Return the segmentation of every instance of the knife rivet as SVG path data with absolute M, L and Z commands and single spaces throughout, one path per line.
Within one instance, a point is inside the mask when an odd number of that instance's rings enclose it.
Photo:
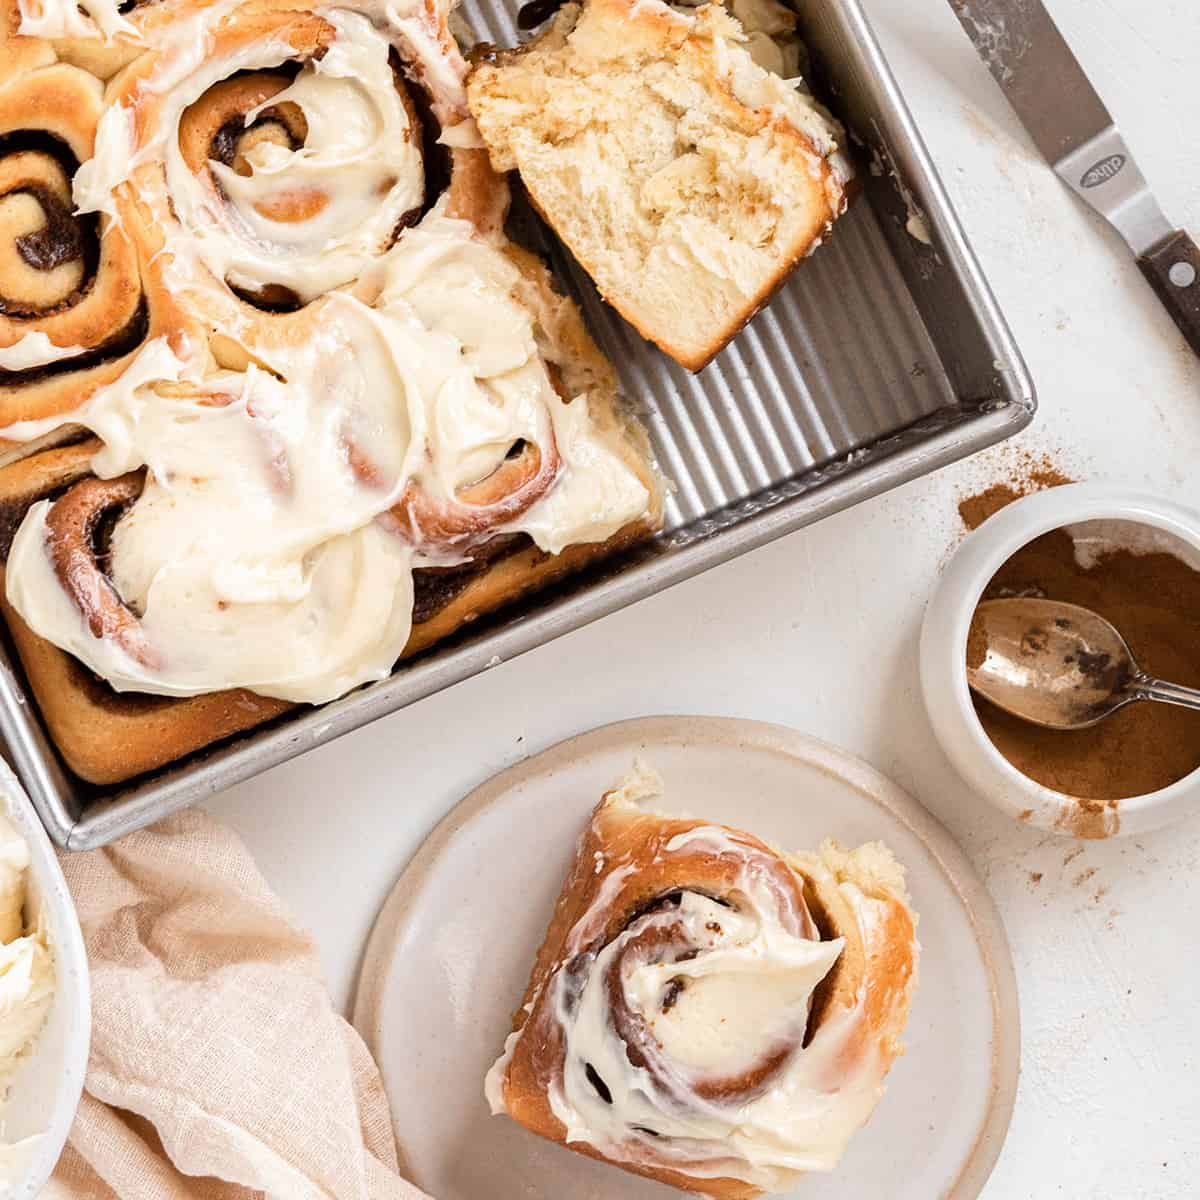
M 1189 263 L 1180 261 L 1174 264 L 1169 271 L 1170 282 L 1175 286 L 1181 288 L 1186 288 L 1191 286 L 1196 282 L 1197 276 L 1196 268 Z

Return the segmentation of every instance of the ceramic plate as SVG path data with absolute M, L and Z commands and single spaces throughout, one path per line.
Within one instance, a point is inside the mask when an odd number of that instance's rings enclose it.
M 920 980 L 906 1036 L 907 1051 L 889 1075 L 887 1094 L 834 1173 L 807 1176 L 794 1194 L 808 1200 L 855 1200 L 874 1195 L 896 1200 L 969 1199 L 980 1192 L 1001 1148 L 1015 1097 L 1019 1048 L 1018 1011 L 1011 958 L 995 908 L 967 860 L 944 829 L 914 800 L 859 759 L 786 728 L 738 720 L 688 717 L 643 719 L 609 726 L 565 742 L 497 776 L 467 797 L 440 824 L 404 872 L 379 916 L 365 958 L 353 1019 L 381 1065 L 407 1170 L 414 1181 L 440 1200 L 660 1200 L 680 1194 L 535 1138 L 507 1118 L 490 1116 L 483 1095 L 483 1075 L 499 1052 L 581 830 L 597 798 L 629 769 L 636 754 L 660 771 L 667 785 L 663 808 L 740 826 L 788 848 L 812 849 L 827 835 L 849 845 L 881 837 L 906 866 L 923 948 Z

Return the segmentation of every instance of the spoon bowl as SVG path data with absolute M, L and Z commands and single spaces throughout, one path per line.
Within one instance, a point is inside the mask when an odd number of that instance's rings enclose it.
M 1140 670 L 1119 630 L 1098 614 L 1080 606 L 1045 599 L 1017 598 L 986 601 L 978 605 L 971 623 L 967 649 L 967 674 L 969 686 L 996 706 L 1020 718 L 1048 728 L 1073 730 L 1089 728 L 1131 702 L 1150 699 L 1200 709 L 1200 692 L 1153 679 Z

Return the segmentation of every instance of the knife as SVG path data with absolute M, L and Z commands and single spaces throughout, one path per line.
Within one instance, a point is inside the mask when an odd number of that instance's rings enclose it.
M 1040 0 L 949 0 L 953 10 L 1036 145 L 1061 179 L 1120 233 L 1136 257 L 1140 269 L 1194 351 L 1200 356 L 1200 251 L 1188 233 L 1169 224 L 1111 116 Z

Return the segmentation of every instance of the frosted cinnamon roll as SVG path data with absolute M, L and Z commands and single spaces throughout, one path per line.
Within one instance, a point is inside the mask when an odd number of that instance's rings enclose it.
M 16 59 L 0 57 L 9 68 L 0 82 L 0 427 L 21 421 L 65 418 L 99 387 L 117 379 L 135 351 L 151 333 L 164 333 L 162 323 L 153 318 L 143 294 L 134 246 L 106 215 L 78 214 L 71 191 L 80 165 L 92 157 L 97 127 L 103 112 L 102 84 L 76 67 L 57 61 L 50 48 L 22 40 L 22 52 Z M 0 462 L 24 449 L 0 437 Z
M 465 66 L 439 6 L 415 0 L 351 0 L 316 8 L 307 0 L 161 0 L 124 10 L 112 54 L 135 53 L 102 91 L 92 79 L 94 143 L 69 185 L 77 220 L 94 223 L 131 255 L 149 316 L 140 344 L 68 413 L 22 411 L 0 426 L 0 438 L 28 447 L 69 430 L 96 435 L 84 454 L 34 456 L 0 477 L 5 615 L 55 740 L 76 772 L 97 783 L 123 779 L 274 715 L 291 703 L 323 703 L 390 674 L 398 662 L 529 589 L 652 532 L 661 520 L 661 489 L 640 427 L 617 402 L 615 376 L 540 263 L 508 242 L 502 229 L 509 192 L 490 168 L 464 101 Z
M 392 247 L 403 230 L 417 223 L 448 182 L 448 215 L 464 218 L 482 232 L 499 226 L 508 199 L 505 186 L 490 170 L 464 106 L 459 53 L 439 11 L 414 4 L 309 5 L 298 0 L 183 6 L 166 3 L 133 14 L 148 49 L 113 80 L 94 158 L 75 192 L 81 210 L 115 213 L 139 245 L 150 291 L 168 293 L 206 320 L 220 364 L 236 368 L 258 359 L 279 370 L 273 351 L 302 342 L 324 318 L 322 297 L 363 278 Z
M 801 1172 L 832 1169 L 883 1093 L 883 1078 L 897 1054 L 915 982 L 918 947 L 902 869 L 879 842 L 848 852 L 827 841 L 816 855 L 787 855 L 736 829 L 656 814 L 642 804 L 662 793 L 659 777 L 642 767 L 601 801 L 583 835 L 504 1050 L 485 1081 L 492 1112 L 506 1113 L 534 1132 L 585 1154 L 680 1188 L 717 1197 L 746 1197 L 788 1189 Z

